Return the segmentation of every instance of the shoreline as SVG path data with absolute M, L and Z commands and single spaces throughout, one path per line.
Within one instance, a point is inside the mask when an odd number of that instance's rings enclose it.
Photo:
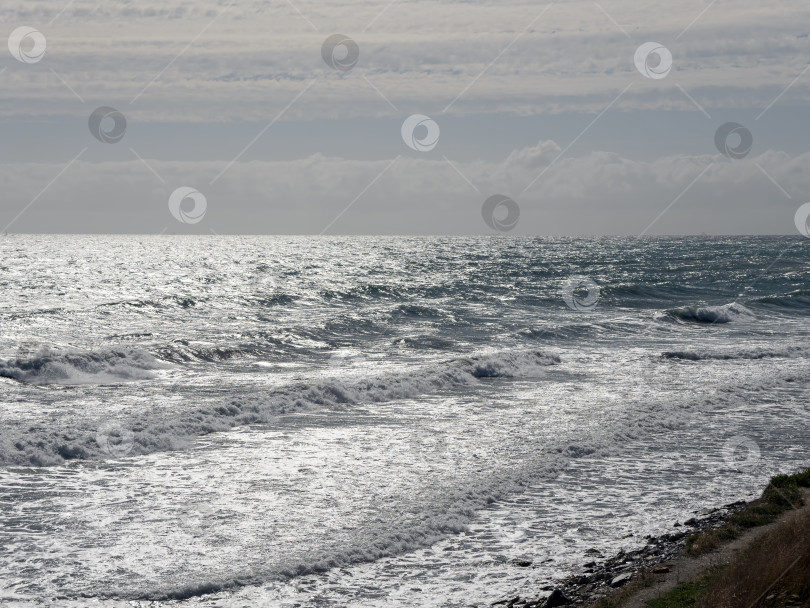
M 702 558 L 710 557 L 732 544 L 747 547 L 759 533 L 768 529 L 788 513 L 806 510 L 808 501 L 803 501 L 801 494 L 796 495 L 797 501 L 791 501 L 773 484 L 776 479 L 803 476 L 801 486 L 807 487 L 810 468 L 793 476 L 778 476 L 772 479 L 764 489 L 761 497 L 748 501 L 741 500 L 706 511 L 704 515 L 673 524 L 674 531 L 656 536 L 644 536 L 647 543 L 644 547 L 606 557 L 594 549 L 588 551 L 592 557 L 591 561 L 583 565 L 582 569 L 553 584 L 539 588 L 534 596 L 511 596 L 488 603 L 493 608 L 556 608 L 560 606 L 602 607 L 622 605 L 653 585 L 662 583 L 667 575 L 678 574 L 684 560 L 697 562 Z M 727 529 L 736 528 L 735 520 L 749 520 L 752 514 L 769 506 L 768 497 L 770 488 L 775 502 L 788 502 L 772 518 L 748 525 L 736 536 L 724 533 Z M 697 574 L 702 574 L 709 566 L 701 566 Z M 613 601 L 624 590 L 626 597 Z M 633 602 L 641 606 L 647 606 L 642 602 Z

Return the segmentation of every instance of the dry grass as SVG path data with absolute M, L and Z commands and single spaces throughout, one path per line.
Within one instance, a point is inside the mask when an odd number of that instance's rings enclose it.
M 738 556 L 725 568 L 714 577 L 709 587 L 696 604 L 696 608 L 765 608 L 810 606 L 810 513 L 805 511 L 788 515 L 776 528 L 765 535 Z
M 652 608 L 810 608 L 810 512 L 806 509 L 789 515 L 775 527 L 738 555 L 728 566 L 709 569 L 696 581 L 679 585 L 666 594 L 647 603 Z M 801 489 L 810 487 L 810 469 L 791 475 L 780 475 L 773 478 L 759 499 L 750 503 L 741 511 L 732 515 L 722 527 L 693 535 L 687 541 L 687 554 L 701 555 L 709 552 L 741 535 L 747 529 L 771 523 L 785 512 L 804 504 Z M 652 584 L 647 575 L 623 589 L 593 604 L 593 608 L 618 608 L 642 588 Z
M 703 555 L 736 538 L 747 529 L 773 523 L 784 511 L 803 505 L 800 487 L 810 487 L 810 469 L 793 475 L 780 475 L 773 478 L 759 499 L 750 503 L 741 511 L 730 516 L 725 524 L 719 528 L 695 534 L 688 538 L 686 544 L 686 553 L 693 556 Z
M 620 608 L 631 597 L 637 593 L 642 589 L 651 586 L 656 582 L 656 578 L 652 575 L 646 572 L 641 574 L 619 590 L 614 592 L 607 596 L 599 599 L 595 603 L 591 604 L 590 608 Z

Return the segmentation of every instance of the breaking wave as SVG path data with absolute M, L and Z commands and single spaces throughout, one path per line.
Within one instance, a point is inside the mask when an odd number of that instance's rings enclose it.
M 62 385 L 115 383 L 153 378 L 155 370 L 166 367 L 147 352 L 139 349 L 114 348 L 96 351 L 86 351 L 71 348 L 54 350 L 48 347 L 42 347 L 34 352 L 20 355 L 12 359 L 0 360 L 0 377 L 6 377 L 24 383 L 37 385 L 58 384 Z
M 438 365 L 363 377 L 325 379 L 309 385 L 290 386 L 270 394 L 239 397 L 216 405 L 206 406 L 171 417 L 148 418 L 115 421 L 120 432 L 131 437 L 125 454 L 119 449 L 110 450 L 104 441 L 98 442 L 98 431 L 110 421 L 84 421 L 72 429 L 27 428 L 21 429 L 7 428 L 0 440 L 0 465 L 58 465 L 66 460 L 104 458 L 126 455 L 139 455 L 185 447 L 195 437 L 246 425 L 266 423 L 282 414 L 328 408 L 340 409 L 353 404 L 381 402 L 411 397 L 455 386 L 478 383 L 482 379 L 540 377 L 547 367 L 561 362 L 558 356 L 538 351 L 510 351 L 452 360 Z M 24 374 L 29 382 L 39 379 L 70 376 L 75 379 L 88 376 L 97 382 L 99 375 L 117 373 L 117 378 L 146 374 L 162 364 L 146 353 L 136 355 L 111 349 L 108 354 L 84 353 L 77 355 L 64 355 L 51 365 L 48 357 L 36 357 L 31 371 L 25 372 L 26 363 L 2 367 L 7 373 Z
M 181 600 L 216 592 L 322 572 L 363 562 L 370 562 L 433 544 L 448 535 L 464 531 L 478 510 L 506 496 L 519 492 L 540 480 L 555 477 L 571 460 L 594 454 L 603 455 L 614 454 L 616 447 L 644 435 L 677 428 L 698 412 L 737 402 L 740 395 L 754 388 L 774 387 L 794 381 L 792 373 L 745 380 L 718 387 L 718 391 L 694 401 L 691 397 L 668 402 L 665 410 L 654 400 L 635 409 L 619 413 L 611 420 L 605 420 L 600 434 L 581 438 L 561 437 L 554 439 L 543 449 L 524 454 L 510 463 L 476 479 L 476 484 L 443 489 L 440 494 L 432 494 L 412 512 L 406 509 L 389 519 L 385 510 L 363 521 L 363 536 L 358 540 L 335 539 L 325 545 L 300 554 L 287 556 L 275 563 L 266 559 L 230 572 L 226 569 L 215 573 L 193 573 L 180 584 L 173 582 L 159 583 L 147 590 L 140 588 L 114 596 L 142 600 Z
M 718 306 L 690 306 L 670 309 L 665 312 L 665 318 L 673 320 L 677 322 L 687 322 L 713 324 L 716 323 L 727 323 L 739 320 L 751 319 L 755 316 L 753 312 L 743 305 L 736 302 Z
M 754 360 L 772 358 L 785 358 L 801 356 L 807 353 L 808 349 L 798 346 L 786 346 L 788 347 L 773 349 L 748 349 L 713 351 L 686 350 L 670 351 L 666 351 L 661 354 L 662 358 L 668 359 L 692 361 L 715 360 Z
M 810 290 L 795 290 L 787 293 L 764 296 L 751 301 L 755 304 L 765 307 L 769 307 L 793 310 L 810 309 Z

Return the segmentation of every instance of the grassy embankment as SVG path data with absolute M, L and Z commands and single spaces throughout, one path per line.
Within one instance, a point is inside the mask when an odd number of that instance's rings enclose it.
M 772 530 L 760 537 L 739 553 L 729 564 L 706 571 L 695 581 L 679 585 L 661 597 L 648 601 L 649 608 L 789 608 L 810 607 L 810 512 L 806 509 L 801 512 L 788 515 Z M 760 498 L 750 503 L 742 510 L 731 515 L 722 527 L 692 535 L 686 541 L 686 555 L 694 557 L 704 555 L 737 538 L 747 530 L 774 522 L 780 515 L 803 504 L 801 488 L 810 488 L 810 469 L 793 475 L 781 475 L 773 477 Z M 620 608 L 637 590 L 655 583 L 655 575 L 644 574 L 617 594 L 597 602 L 594 608 Z

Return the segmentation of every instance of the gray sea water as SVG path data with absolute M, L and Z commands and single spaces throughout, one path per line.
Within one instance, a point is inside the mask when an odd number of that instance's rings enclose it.
M 28 236 L 0 237 L 0 603 L 23 606 L 483 606 L 510 594 L 532 594 L 590 560 L 589 548 L 608 553 L 643 545 L 645 534 L 664 532 L 696 512 L 755 495 L 770 475 L 810 465 L 808 414 L 810 358 L 810 241 L 801 238 L 563 239 L 501 238 L 355 238 Z

